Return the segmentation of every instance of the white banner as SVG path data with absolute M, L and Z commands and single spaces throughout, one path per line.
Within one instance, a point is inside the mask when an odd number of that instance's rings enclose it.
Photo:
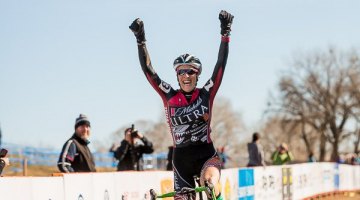
M 238 169 L 236 168 L 232 168 L 234 169 L 225 169 L 221 171 L 221 181 L 220 179 L 221 185 L 221 191 L 222 195 L 224 198 L 224 200 L 232 200 L 237 198 L 238 188 L 238 178 L 239 180 L 238 173 Z
M 317 186 L 321 186 L 322 180 L 322 170 L 317 163 L 306 163 L 304 164 L 300 164 L 294 165 L 292 166 L 293 178 L 293 198 L 296 199 L 300 199 L 314 195 L 320 192 L 321 192 L 321 187 Z
M 64 174 L 63 176 L 65 191 L 65 195 L 64 195 L 66 200 L 97 200 L 93 198 L 93 191 L 97 184 L 93 182 L 93 173 L 70 173 L 68 174 Z
M 58 177 L 0 177 L 0 200 L 111 200 L 115 199 L 122 200 L 141 200 L 150 199 L 149 190 L 154 189 L 159 195 L 173 191 L 173 171 L 150 171 L 134 172 L 126 171 L 128 172 L 90 173 L 78 173 L 64 174 Z M 330 163 L 305 163 L 291 165 L 228 169 L 222 170 L 221 179 L 221 189 L 224 200 L 260 199 L 302 199 L 323 193 L 332 192 L 339 190 L 360 190 L 360 166 L 358 166 Z M 163 200 L 171 200 L 174 198 L 167 198 Z
M 349 165 L 347 165 L 341 164 L 343 165 L 339 165 L 339 177 L 340 179 L 339 190 L 352 190 L 354 187 L 353 170 L 353 166 Z
M 64 200 L 64 193 L 65 195 L 64 189 L 63 178 L 61 177 L 32 177 L 31 180 L 32 200 Z M 22 198 L 25 199 L 30 199 L 28 198 Z
M 119 199 L 117 198 L 116 197 L 116 193 L 117 193 L 115 185 L 115 177 L 114 173 L 93 173 L 92 176 L 93 190 L 92 188 L 93 195 L 93 199 L 96 200 L 106 200 Z
M 115 185 L 117 192 L 117 197 L 116 199 L 137 200 L 150 199 L 149 193 L 150 189 L 154 189 L 158 194 L 164 193 L 170 191 L 165 191 L 164 189 L 168 190 L 173 191 L 172 181 L 173 173 L 169 171 L 158 172 L 156 171 L 147 171 L 143 172 L 119 172 L 115 173 Z
M 33 193 L 31 185 L 31 178 L 17 177 L 0 177 L 0 194 L 1 200 L 32 200 L 32 193 Z
M 353 184 L 353 189 L 356 190 L 360 190 L 360 166 L 356 167 L 352 167 L 353 172 L 353 176 L 352 177 L 354 181 Z
M 265 167 L 254 167 L 254 172 L 255 190 L 255 194 L 254 198 L 257 199 L 265 199 L 263 200 L 270 199 L 282 199 L 282 174 L 281 167 L 277 166 L 269 166 Z
M 319 188 L 318 193 L 324 193 L 333 191 L 337 190 L 336 186 L 337 184 L 335 180 L 336 176 L 336 172 L 337 174 L 338 172 L 336 169 L 336 165 L 333 163 L 317 163 L 316 166 L 317 167 L 322 169 L 322 173 L 321 171 L 322 176 L 321 181 L 322 181 L 318 186 L 317 184 L 317 188 Z

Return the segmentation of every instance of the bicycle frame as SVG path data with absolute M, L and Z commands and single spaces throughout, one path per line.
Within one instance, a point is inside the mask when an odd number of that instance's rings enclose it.
M 210 184 L 207 184 L 207 186 L 203 186 L 192 188 L 187 188 L 186 190 L 176 191 L 171 192 L 163 194 L 157 195 L 156 193 L 152 188 L 150 191 L 151 200 L 162 199 L 162 198 L 173 197 L 177 194 L 185 194 L 196 193 L 200 193 L 204 191 L 208 191 L 210 194 L 213 200 L 217 199 L 216 198 L 214 187 Z

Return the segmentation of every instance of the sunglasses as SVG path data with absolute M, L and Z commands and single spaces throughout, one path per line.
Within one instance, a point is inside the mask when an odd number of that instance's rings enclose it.
M 193 75 L 199 73 L 195 70 L 191 69 L 179 69 L 177 72 L 178 75 L 182 76 L 186 74 L 189 75 Z

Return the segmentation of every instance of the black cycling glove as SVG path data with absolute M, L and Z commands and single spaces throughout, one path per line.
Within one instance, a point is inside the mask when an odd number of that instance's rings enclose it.
M 219 13 L 219 19 L 221 23 L 221 35 L 224 36 L 230 36 L 231 26 L 234 16 L 227 12 L 223 10 Z
M 146 40 L 145 37 L 144 25 L 143 21 L 139 18 L 135 19 L 129 27 L 134 34 L 137 40 L 137 42 L 140 46 L 140 44 L 144 44 Z

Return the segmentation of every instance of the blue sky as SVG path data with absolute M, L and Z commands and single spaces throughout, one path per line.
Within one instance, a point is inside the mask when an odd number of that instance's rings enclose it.
M 93 139 L 102 140 L 120 127 L 141 119 L 159 121 L 163 111 L 160 98 L 147 82 L 140 68 L 135 39 L 128 27 L 135 18 L 140 17 L 144 22 L 148 49 L 155 69 L 162 79 L 176 87 L 177 83 L 172 66 L 173 60 L 180 54 L 191 53 L 199 57 L 203 64 L 203 72 L 199 81 L 200 87 L 209 78 L 215 64 L 220 41 L 218 13 L 224 8 L 235 16 L 232 31 L 230 51 L 224 78 L 218 95 L 230 100 L 235 111 L 240 112 L 247 126 L 256 130 L 270 91 L 275 91 L 280 72 L 286 68 L 294 53 L 325 49 L 331 44 L 343 50 L 360 47 L 360 29 L 358 25 L 360 17 L 360 2 L 355 0 L 334 1 L 328 0 L 299 0 L 291 1 L 279 0 L 257 1 L 231 0 L 188 0 L 176 1 L 154 0 L 150 1 L 140 0 L 76 1 L 12 0 L 14 1 L 0 1 L 0 122 L 4 142 L 60 148 L 64 142 L 73 132 L 74 121 L 80 112 L 88 115 L 92 123 Z

